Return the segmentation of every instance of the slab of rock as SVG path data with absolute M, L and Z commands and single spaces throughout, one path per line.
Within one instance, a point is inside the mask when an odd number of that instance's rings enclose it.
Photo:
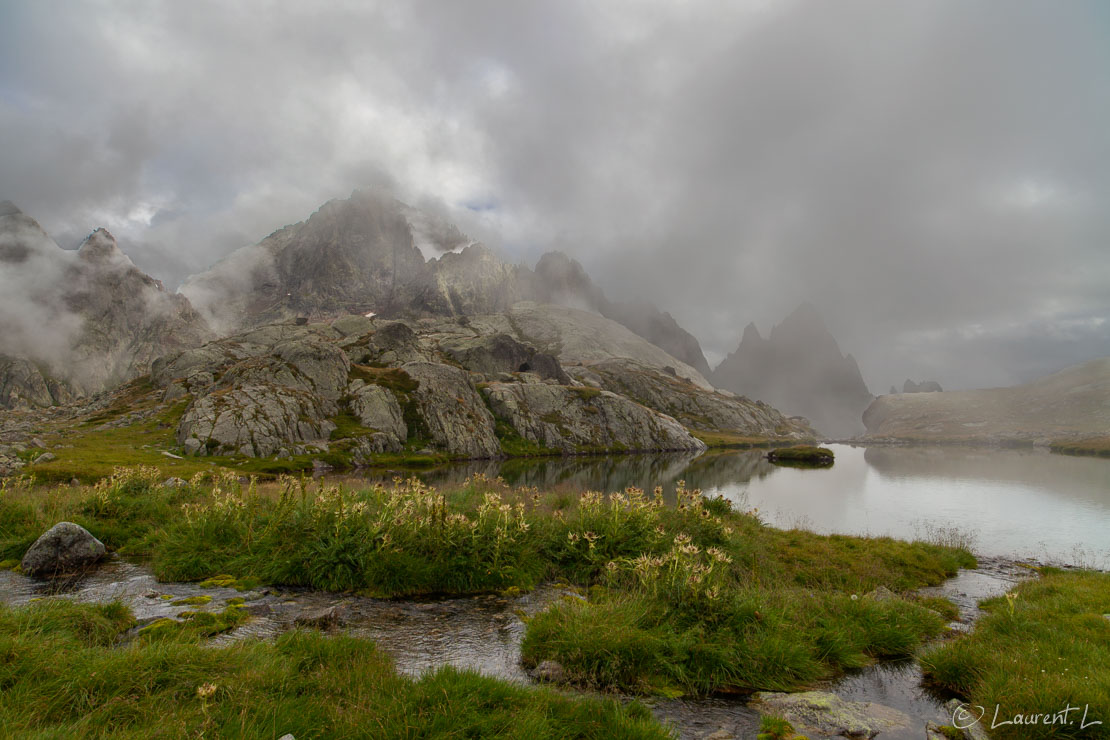
M 505 332 L 496 334 L 453 338 L 439 342 L 440 349 L 470 371 L 492 376 L 499 373 L 532 372 L 543 378 L 556 380 L 561 384 L 569 384 L 570 380 L 555 357 L 549 354 L 538 352 L 534 347 L 521 343 Z
M 99 561 L 106 553 L 106 547 L 89 532 L 79 525 L 69 522 L 59 522 L 38 538 L 25 554 L 21 563 L 22 570 L 28 575 L 37 576 L 50 576 L 71 573 L 87 568 Z
M 797 733 L 811 737 L 817 736 L 859 738 L 869 739 L 883 732 L 910 727 L 912 720 L 906 714 L 892 708 L 869 702 L 850 702 L 830 693 L 817 691 L 792 693 L 763 692 L 756 694 L 752 706 L 764 714 L 773 714 L 784 718 L 791 723 Z
M 612 450 L 616 451 L 705 450 L 705 444 L 694 437 L 676 420 L 616 394 L 589 388 L 550 385 L 542 383 L 494 383 L 485 389 L 490 406 L 499 417 L 507 419 L 522 437 L 541 446 L 566 452 Z
M 361 425 L 384 435 L 389 442 L 382 451 L 397 451 L 404 445 L 408 432 L 400 405 L 394 393 L 385 387 L 367 383 L 357 379 L 351 383 L 349 390 L 350 396 L 349 405 L 352 411 L 359 419 Z
M 188 407 L 178 425 L 177 438 L 187 452 L 194 455 L 217 454 L 240 454 L 252 457 L 285 456 L 305 453 L 308 442 L 324 446 L 335 425 L 328 418 L 335 410 L 318 395 L 274 384 L 260 383 L 213 393 L 197 399 Z
M 406 364 L 401 368 L 419 384 L 413 395 L 432 441 L 452 454 L 472 458 L 488 458 L 501 456 L 500 443 L 495 432 L 494 418 L 471 382 L 467 372 L 458 368 L 436 363 L 415 362 Z
M 814 431 L 805 423 L 786 416 L 768 405 L 742 397 L 702 388 L 680 376 L 625 358 L 617 358 L 570 371 L 578 380 L 623 395 L 655 410 L 673 417 L 691 429 L 728 431 L 744 436 L 789 439 L 804 439 L 814 436 Z

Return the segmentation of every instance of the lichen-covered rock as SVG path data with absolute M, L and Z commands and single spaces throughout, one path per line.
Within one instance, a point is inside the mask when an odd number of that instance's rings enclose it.
M 94 564 L 105 555 L 106 549 L 104 545 L 83 527 L 70 522 L 59 522 L 38 538 L 25 554 L 21 563 L 22 570 L 29 575 L 38 576 L 51 576 L 76 572 Z
M 350 397 L 348 404 L 352 411 L 358 418 L 361 425 L 384 435 L 393 442 L 390 447 L 397 449 L 404 445 L 408 432 L 401 408 L 394 393 L 384 387 L 356 380 L 351 383 L 349 391 Z
M 496 457 L 501 454 L 500 442 L 495 434 L 495 421 L 464 370 L 436 363 L 416 362 L 406 364 L 401 368 L 419 385 L 412 395 L 431 440 L 438 446 L 455 455 L 476 458 Z
M 253 457 L 286 456 L 305 453 L 311 447 L 327 449 L 327 439 L 336 425 L 328 419 L 334 412 L 326 400 L 314 394 L 270 383 L 260 383 L 215 392 L 197 399 L 186 410 L 178 426 L 177 440 L 190 454 L 240 454 Z
M 311 393 L 332 402 L 337 401 L 346 391 L 350 363 L 346 354 L 337 345 L 318 341 L 290 340 L 276 344 L 268 354 L 251 357 L 230 367 L 220 381 L 223 386 L 240 386 L 261 383 L 271 383 Z
M 551 385 L 542 383 L 493 383 L 484 390 L 494 413 L 509 422 L 521 437 L 541 446 L 566 452 L 601 451 L 705 450 L 705 446 L 674 419 L 613 393 L 587 388 Z
M 806 736 L 862 738 L 869 739 L 881 733 L 910 727 L 912 720 L 901 711 L 871 702 L 853 702 L 845 700 L 834 694 L 818 691 L 792 693 L 763 692 L 756 694 L 752 706 L 763 714 L 770 714 L 782 717 L 792 724 L 796 732 Z

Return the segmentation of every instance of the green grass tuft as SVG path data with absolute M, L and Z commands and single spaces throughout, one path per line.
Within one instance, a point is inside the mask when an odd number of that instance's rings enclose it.
M 992 723 L 997 708 L 999 722 L 1012 721 L 1015 715 L 1054 715 L 1070 706 L 1079 708 L 1065 717 L 1071 724 L 1000 724 L 990 731 L 993 738 L 1085 738 L 1110 737 L 1110 617 L 1110 573 L 1077 571 L 1067 572 L 1046 569 L 1041 579 L 1020 584 L 1010 594 L 980 603 L 986 613 L 972 633 L 926 651 L 919 660 L 929 683 L 986 709 L 986 716 Z M 1079 724 L 1085 707 L 1088 722 L 1101 721 L 1084 729 Z
M 0 723 L 7 738 L 72 737 L 132 740 L 155 737 L 217 737 L 272 738 L 288 733 L 296 737 L 450 737 L 543 739 L 548 738 L 619 738 L 661 740 L 670 736 L 641 704 L 565 696 L 549 690 L 524 688 L 449 667 L 415 680 L 397 675 L 388 658 L 366 640 L 301 631 L 287 632 L 272 642 L 252 641 L 221 647 L 205 646 L 194 627 L 161 627 L 121 647 L 111 647 L 132 622 L 130 613 L 118 604 L 95 606 L 59 601 L 45 601 L 19 609 L 0 606 Z

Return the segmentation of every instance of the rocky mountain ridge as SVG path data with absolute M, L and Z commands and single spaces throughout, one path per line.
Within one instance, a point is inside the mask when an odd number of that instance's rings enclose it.
M 95 230 L 76 253 L 60 249 L 33 220 L 5 205 L 5 218 L 19 222 L 0 246 L 0 257 L 21 265 L 37 254 L 58 263 L 64 290 L 43 300 L 73 321 L 74 331 L 59 340 L 63 362 L 51 364 L 15 354 L 0 358 L 0 402 L 7 406 L 41 407 L 76 400 L 149 373 L 160 395 L 127 423 L 173 416 L 175 454 L 248 458 L 326 455 L 345 464 L 364 464 L 380 454 L 428 454 L 458 458 L 483 458 L 503 455 L 705 449 L 699 435 L 790 441 L 813 436 L 805 421 L 788 418 L 766 405 L 714 390 L 699 367 L 707 367 L 697 343 L 668 316 L 652 309 L 609 302 L 576 262 L 558 253 L 546 255 L 535 270 L 504 262 L 494 252 L 380 194 L 359 194 L 327 204 L 305 222 L 281 229 L 257 245 L 235 252 L 209 272 L 189 280 L 185 292 L 203 308 L 203 317 L 184 294 L 172 295 L 134 266 L 107 231 Z M 661 333 L 698 365 L 686 363 L 642 336 Z M 523 299 L 584 304 L 590 311 Z M 601 315 L 622 312 L 634 328 Z M 209 324 L 230 332 L 214 341 Z M 79 416 L 86 401 L 66 408 Z M 429 248 L 440 256 L 426 261 Z
M 681 328 L 671 316 L 646 303 L 625 304 L 609 301 L 578 262 L 557 251 L 543 255 L 534 269 L 505 261 L 490 248 L 470 240 L 449 224 L 436 223 L 385 193 L 363 189 L 347 199 L 329 201 L 306 220 L 283 228 L 255 245 L 239 249 L 207 271 L 190 277 L 181 289 L 213 324 L 226 332 L 302 317 L 320 320 L 346 313 L 371 313 L 388 318 L 477 315 L 501 312 L 522 300 L 584 308 L 614 320 L 698 370 L 704 376 L 710 371 L 696 338 Z M 426 261 L 425 252 L 439 253 Z
M 149 384 L 136 386 L 152 402 L 136 412 L 131 402 L 114 402 L 120 409 L 104 429 L 115 429 L 157 418 L 173 429 L 165 454 L 226 459 L 301 458 L 339 466 L 372 464 L 383 455 L 421 456 L 444 460 L 496 458 L 508 455 L 557 455 L 647 451 L 703 451 L 707 446 L 698 436 L 704 431 L 785 442 L 809 438 L 813 432 L 801 421 L 787 418 L 768 406 L 714 391 L 697 382 L 699 374 L 613 321 L 565 307 L 523 303 L 505 313 L 470 317 L 385 320 L 350 314 L 325 323 L 273 323 L 165 356 L 153 363 Z M 619 337 L 599 344 L 617 348 L 606 355 L 585 339 Z M 60 447 L 46 465 L 65 465 L 66 450 Z M 28 456 L 6 455 L 9 467 L 18 467 Z M 676 365 L 694 375 L 693 381 L 678 374 Z M 535 337 L 536 326 L 546 327 L 547 334 Z
M 148 372 L 151 361 L 164 354 L 202 343 L 212 336 L 207 324 L 182 295 L 168 293 L 160 282 L 142 272 L 125 256 L 110 233 L 101 228 L 91 233 L 76 252 L 60 248 L 37 223 L 8 201 L 0 205 L 0 326 L 4 327 L 0 337 L 0 407 L 37 406 L 61 403 L 109 388 Z
M 1006 388 L 883 395 L 869 405 L 862 418 L 867 428 L 866 439 L 878 441 L 966 442 L 992 444 L 1019 442 L 1043 444 L 1105 436 L 1110 428 L 1110 358 L 1102 358 L 1068 368 L 1026 384 Z

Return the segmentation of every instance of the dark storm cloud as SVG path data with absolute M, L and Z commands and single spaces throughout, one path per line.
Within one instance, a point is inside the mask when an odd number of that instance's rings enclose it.
M 0 193 L 40 220 L 62 245 L 75 243 L 97 225 L 113 229 L 136 263 L 172 283 L 362 184 L 389 184 L 403 198 L 456 221 L 462 230 L 529 262 L 547 248 L 561 248 L 582 260 L 612 295 L 652 299 L 700 338 L 712 360 L 734 349 L 743 326 L 754 319 L 764 332 L 804 299 L 819 305 L 843 348 L 857 355 L 872 390 L 930 376 L 948 387 L 1003 384 L 1110 352 L 1110 114 L 1110 16 L 1099 3 L 926 1 L 915 2 L 585 3 L 84 3 L 5 3 L 0 10 Z

